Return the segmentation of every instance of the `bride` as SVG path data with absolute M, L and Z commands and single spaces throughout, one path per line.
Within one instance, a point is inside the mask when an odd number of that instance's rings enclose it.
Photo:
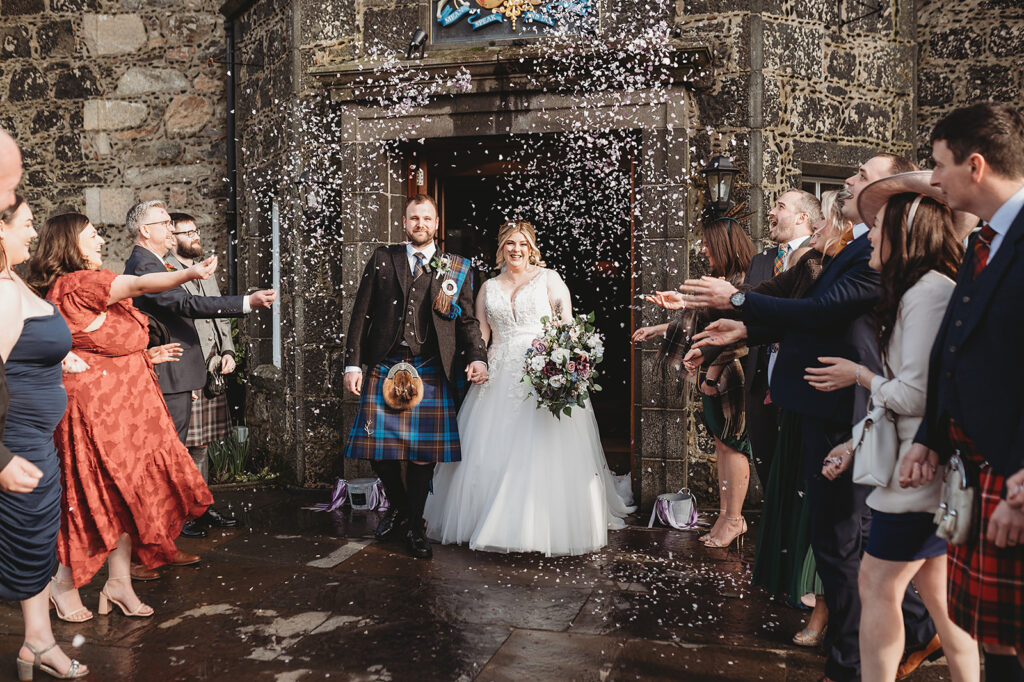
M 526 350 L 542 330 L 541 317 L 556 315 L 567 320 L 572 318 L 569 290 L 556 272 L 543 267 L 533 226 L 527 221 L 509 221 L 499 229 L 497 263 L 503 273 L 483 284 L 476 300 L 476 314 L 485 344 L 489 341 L 489 383 L 471 387 L 457 418 L 463 455 L 461 463 L 438 464 L 425 512 L 428 536 L 445 544 L 468 542 L 471 549 L 504 552 L 538 551 L 550 555 L 574 555 L 595 551 L 607 544 L 607 530 L 625 527 L 621 518 L 635 510 L 618 497 L 603 451 L 592 406 L 573 408 L 572 416 L 559 419 L 538 406 L 522 379 Z

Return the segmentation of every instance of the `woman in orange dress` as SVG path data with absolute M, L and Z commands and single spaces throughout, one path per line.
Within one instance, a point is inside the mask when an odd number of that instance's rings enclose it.
M 50 594 L 60 618 L 78 623 L 94 617 L 82 604 L 77 589 L 88 583 L 105 562 L 109 562 L 109 577 L 100 594 L 99 613 L 108 613 L 112 602 L 128 616 L 152 616 L 152 608 L 142 603 L 131 586 L 130 572 L 131 550 L 150 569 L 174 561 L 178 553 L 175 542 L 184 522 L 202 514 L 213 498 L 185 447 L 181 444 L 157 383 L 152 362 L 175 360 L 181 348 L 163 346 L 148 353 L 148 318 L 134 307 L 131 297 L 172 288 L 190 280 L 208 278 L 217 266 L 215 257 L 184 270 L 135 276 L 119 275 L 101 268 L 100 248 L 104 242 L 86 216 L 68 213 L 48 220 L 30 264 L 28 282 L 57 306 L 72 332 L 72 350 L 81 362 L 63 375 L 69 406 L 54 435 L 61 459 L 62 511 L 58 548 L 59 565 Z

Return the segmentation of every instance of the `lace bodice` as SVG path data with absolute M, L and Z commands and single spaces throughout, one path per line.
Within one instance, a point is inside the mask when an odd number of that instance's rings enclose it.
M 489 280 L 484 288 L 484 302 L 488 323 L 491 329 L 492 341 L 488 352 L 490 372 L 499 371 L 510 367 L 515 371 L 520 371 L 525 355 L 525 351 L 542 330 L 541 318 L 553 316 L 552 301 L 560 302 L 565 314 L 569 314 L 568 291 L 559 276 L 553 270 L 541 269 L 532 279 L 515 292 L 510 286 L 496 280 Z

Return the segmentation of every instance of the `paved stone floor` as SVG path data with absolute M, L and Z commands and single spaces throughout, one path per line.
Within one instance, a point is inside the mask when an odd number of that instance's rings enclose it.
M 199 566 L 166 569 L 159 581 L 135 584 L 140 596 L 157 610 L 153 619 L 124 618 L 118 611 L 77 626 L 54 620 L 58 639 L 66 648 L 78 633 L 85 642 L 71 653 L 93 667 L 92 680 L 160 682 L 166 680 L 391 680 L 815 680 L 822 672 L 821 654 L 788 644 L 804 615 L 749 587 L 749 574 L 734 551 L 705 549 L 692 533 L 645 528 L 645 520 L 633 519 L 636 526 L 611 533 L 610 544 L 602 553 L 567 558 L 479 553 L 460 547 L 435 545 L 433 561 L 408 559 L 398 543 L 372 541 L 377 514 L 357 512 L 316 513 L 300 508 L 329 498 L 329 492 L 249 488 L 215 492 L 219 506 L 244 518 L 245 529 L 213 533 L 203 541 L 181 541 L 181 548 L 204 555 Z M 14 679 L 14 660 L 20 640 L 20 609 L 9 602 L 0 608 L 0 679 Z M 910 678 L 913 682 L 946 679 L 946 665 L 929 665 Z M 95 610 L 102 576 L 82 592 L 87 605 Z

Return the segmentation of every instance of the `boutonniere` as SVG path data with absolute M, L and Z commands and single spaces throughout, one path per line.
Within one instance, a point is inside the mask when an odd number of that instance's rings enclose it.
M 166 263 L 165 262 L 165 266 L 166 270 L 172 272 L 178 270 L 173 265 Z
M 431 268 L 435 271 L 435 278 L 439 279 L 440 278 L 451 270 L 452 266 L 451 258 L 447 255 L 441 254 L 434 257 L 430 264 Z

